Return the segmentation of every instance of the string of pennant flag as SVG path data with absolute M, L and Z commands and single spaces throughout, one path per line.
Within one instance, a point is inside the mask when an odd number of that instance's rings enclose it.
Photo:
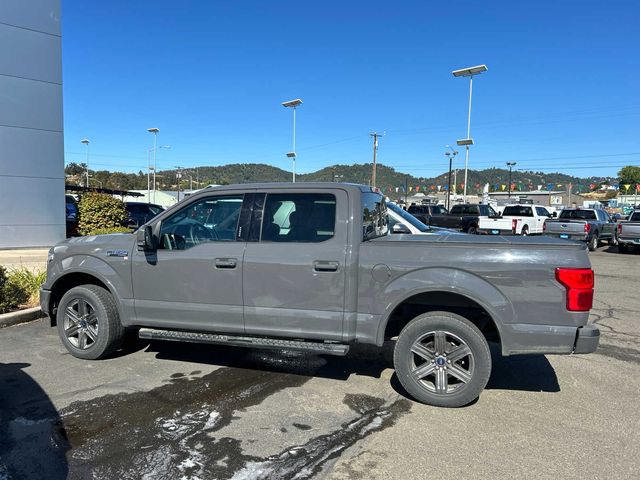
M 545 185 L 539 185 L 516 183 L 512 183 L 510 191 L 538 191 L 547 190 L 547 191 L 572 189 L 570 191 L 585 192 L 593 191 L 603 187 L 599 184 L 592 183 L 588 185 L 557 184 L 549 183 Z M 386 191 L 390 192 L 403 193 L 436 192 L 447 191 L 449 187 L 446 185 L 423 185 L 407 186 L 403 185 L 394 187 L 388 187 Z M 640 183 L 636 184 L 614 184 L 610 186 L 617 190 L 627 193 L 640 193 Z M 495 184 L 489 184 L 489 191 L 497 192 L 502 191 L 507 191 L 509 185 L 497 183 Z M 474 185 L 476 191 L 481 192 L 484 187 L 480 183 Z M 458 187 L 460 190 L 464 189 L 464 183 L 460 183 Z

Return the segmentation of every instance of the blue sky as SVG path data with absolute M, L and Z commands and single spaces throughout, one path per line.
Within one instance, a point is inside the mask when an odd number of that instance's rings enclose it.
M 640 165 L 640 86 L 638 1 L 513 1 L 316 2 L 290 1 L 96 1 L 62 0 L 65 162 L 84 161 L 83 137 L 91 140 L 90 168 L 129 171 L 145 170 L 152 139 L 146 128 L 159 127 L 158 143 L 173 147 L 158 152 L 158 169 L 260 161 L 290 170 L 285 153 L 291 150 L 292 113 L 279 103 L 297 97 L 304 99 L 297 116 L 298 172 L 310 172 L 328 165 L 371 162 L 372 150 L 370 131 L 385 132 L 377 154 L 380 162 L 420 177 L 431 177 L 448 169 L 444 146 L 466 136 L 468 80 L 451 76 L 451 70 L 484 63 L 490 70 L 474 79 L 471 135 L 477 144 L 472 147 L 469 168 L 504 167 L 506 161 L 518 161 L 518 168 L 583 175 L 615 175 L 622 165 Z

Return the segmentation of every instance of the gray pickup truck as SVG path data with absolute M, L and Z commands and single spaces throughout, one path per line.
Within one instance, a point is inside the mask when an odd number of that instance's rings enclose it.
M 611 245 L 617 245 L 618 239 L 616 227 L 616 223 L 605 210 L 599 209 L 566 208 L 562 210 L 557 220 L 548 219 L 544 224 L 544 234 L 563 239 L 577 240 L 586 242 L 590 251 L 594 251 L 599 246 L 601 242 L 606 240 Z
M 629 217 L 628 221 L 622 221 L 617 224 L 618 244 L 618 253 L 626 253 L 630 247 L 640 247 L 640 210 L 635 210 Z
M 101 359 L 119 348 L 127 327 L 137 327 L 140 338 L 303 351 L 344 356 L 354 342 L 382 346 L 385 339 L 395 339 L 394 364 L 400 382 L 415 399 L 433 405 L 453 407 L 465 405 L 477 398 L 489 379 L 492 363 L 488 342 L 496 342 L 503 355 L 590 353 L 598 347 L 599 329 L 587 322 L 593 298 L 593 273 L 584 245 L 547 238 L 509 238 L 442 233 L 431 235 L 388 235 L 388 218 L 384 197 L 365 186 L 329 183 L 249 184 L 205 189 L 155 217 L 134 234 L 115 234 L 74 238 L 55 245 L 49 252 L 46 282 L 41 290 L 41 305 L 71 355 L 85 359 Z

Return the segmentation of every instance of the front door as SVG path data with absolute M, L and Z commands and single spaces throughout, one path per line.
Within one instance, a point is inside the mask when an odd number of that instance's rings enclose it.
M 245 252 L 243 278 L 246 334 L 340 340 L 342 336 L 345 292 L 345 263 L 349 219 L 347 215 L 349 210 L 346 191 L 337 190 L 335 195 L 320 191 L 314 193 L 306 189 L 304 193 L 268 193 L 262 198 L 261 223 L 259 216 L 252 226 L 252 238 L 254 228 L 259 229 L 253 241 L 249 241 Z
M 159 232 L 159 249 L 154 253 L 138 251 L 134 252 L 132 276 L 136 316 L 138 325 L 206 331 L 243 332 L 242 265 L 245 243 L 240 237 L 238 226 L 244 196 L 240 194 L 212 195 L 195 199 L 169 216 L 162 219 Z

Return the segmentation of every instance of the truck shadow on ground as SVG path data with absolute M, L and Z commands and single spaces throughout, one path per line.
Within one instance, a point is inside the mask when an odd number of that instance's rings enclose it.
M 35 380 L 23 371 L 31 364 L 23 363 L 0 363 L 0 479 L 45 478 L 53 480 L 66 479 L 68 474 L 68 466 L 65 454 L 70 448 L 60 417 L 50 398 Z
M 360 375 L 379 378 L 384 370 L 393 368 L 393 349 L 396 342 L 388 341 L 382 348 L 366 345 L 354 345 L 346 357 L 328 356 L 278 350 L 260 350 L 208 345 L 161 342 L 153 341 L 148 344 L 147 351 L 156 353 L 156 359 L 198 363 L 211 365 L 312 376 L 345 381 L 352 375 Z M 492 373 L 486 389 L 496 389 L 541 392 L 559 392 L 560 388 L 555 371 L 544 355 L 524 355 L 508 357 L 501 357 L 498 348 L 492 348 Z M 402 395 L 408 396 L 402 389 Z

